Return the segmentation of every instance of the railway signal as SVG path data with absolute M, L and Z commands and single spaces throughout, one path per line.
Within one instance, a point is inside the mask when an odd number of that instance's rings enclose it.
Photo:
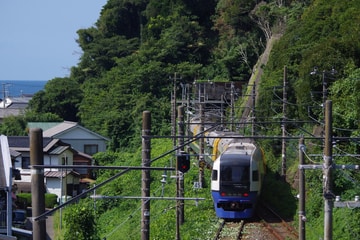
M 186 173 L 190 168 L 190 155 L 184 152 L 179 152 L 181 153 L 177 155 L 177 170 L 183 173 Z

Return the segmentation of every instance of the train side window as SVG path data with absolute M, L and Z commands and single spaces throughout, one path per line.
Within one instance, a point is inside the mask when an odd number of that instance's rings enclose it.
M 218 179 L 218 170 L 213 170 L 212 173 L 212 179 L 213 181 L 217 181 Z
M 259 171 L 258 170 L 254 170 L 253 172 L 252 170 L 252 180 L 255 181 L 259 181 Z

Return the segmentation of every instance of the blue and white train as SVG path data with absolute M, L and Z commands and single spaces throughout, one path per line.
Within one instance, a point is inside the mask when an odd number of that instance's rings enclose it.
M 244 219 L 253 217 L 258 198 L 261 192 L 261 187 L 265 169 L 264 168 L 264 162 L 262 150 L 257 146 L 253 142 L 251 139 L 243 138 L 236 138 L 241 136 L 240 135 L 236 136 L 232 134 L 233 138 L 227 136 L 225 146 L 221 146 L 224 150 L 217 158 L 213 164 L 211 182 L 211 190 L 216 214 L 219 218 L 228 219 Z M 217 145 L 223 145 L 220 138 L 218 141 Z
M 217 217 L 225 219 L 244 219 L 251 218 L 255 211 L 256 206 L 261 190 L 263 177 L 265 173 L 265 167 L 264 156 L 261 148 L 257 146 L 253 140 L 237 133 L 226 131 L 211 131 L 205 133 L 205 138 L 206 144 L 212 151 L 211 155 L 213 161 L 211 181 L 211 188 L 212 196 Z M 195 136 L 199 131 L 199 119 L 193 119 L 192 124 L 191 131 Z M 208 125 L 205 129 L 209 129 Z

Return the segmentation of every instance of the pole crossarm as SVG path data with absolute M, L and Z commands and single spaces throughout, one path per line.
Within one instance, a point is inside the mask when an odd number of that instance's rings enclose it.
M 338 165 L 334 164 L 336 165 L 332 165 L 333 168 L 343 170 L 360 170 L 360 165 L 354 165 L 336 164 Z M 299 169 L 312 170 L 325 169 L 325 168 L 323 164 L 307 164 L 303 165 L 299 165 L 298 167 Z
M 75 168 L 98 169 L 108 169 L 115 170 L 117 169 L 122 170 L 126 169 L 133 170 L 166 170 L 173 171 L 176 169 L 173 167 L 153 167 L 133 166 L 99 166 L 81 165 L 32 165 L 30 166 L 37 169 L 48 168 L 71 169 Z
M 302 170 L 302 169 L 307 170 L 313 170 L 322 169 L 325 167 L 321 164 L 307 164 L 303 165 L 299 165 L 298 168 Z
M 335 201 L 334 203 L 334 207 L 342 208 L 343 207 L 352 208 L 356 208 L 360 207 L 360 201 L 345 201 L 339 202 L 341 201 Z
M 205 198 L 201 198 L 183 197 L 149 197 L 131 196 L 114 196 L 96 195 L 92 195 L 91 198 L 96 199 L 135 199 L 154 200 L 194 200 L 196 201 L 205 200 Z

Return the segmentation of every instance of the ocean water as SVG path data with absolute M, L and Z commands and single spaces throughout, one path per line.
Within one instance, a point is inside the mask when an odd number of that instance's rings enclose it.
M 0 80 L 0 99 L 4 98 L 4 96 L 9 97 L 19 97 L 23 95 L 24 94 L 28 95 L 32 95 L 39 91 L 44 89 L 44 87 L 47 82 L 48 81 L 27 80 Z

